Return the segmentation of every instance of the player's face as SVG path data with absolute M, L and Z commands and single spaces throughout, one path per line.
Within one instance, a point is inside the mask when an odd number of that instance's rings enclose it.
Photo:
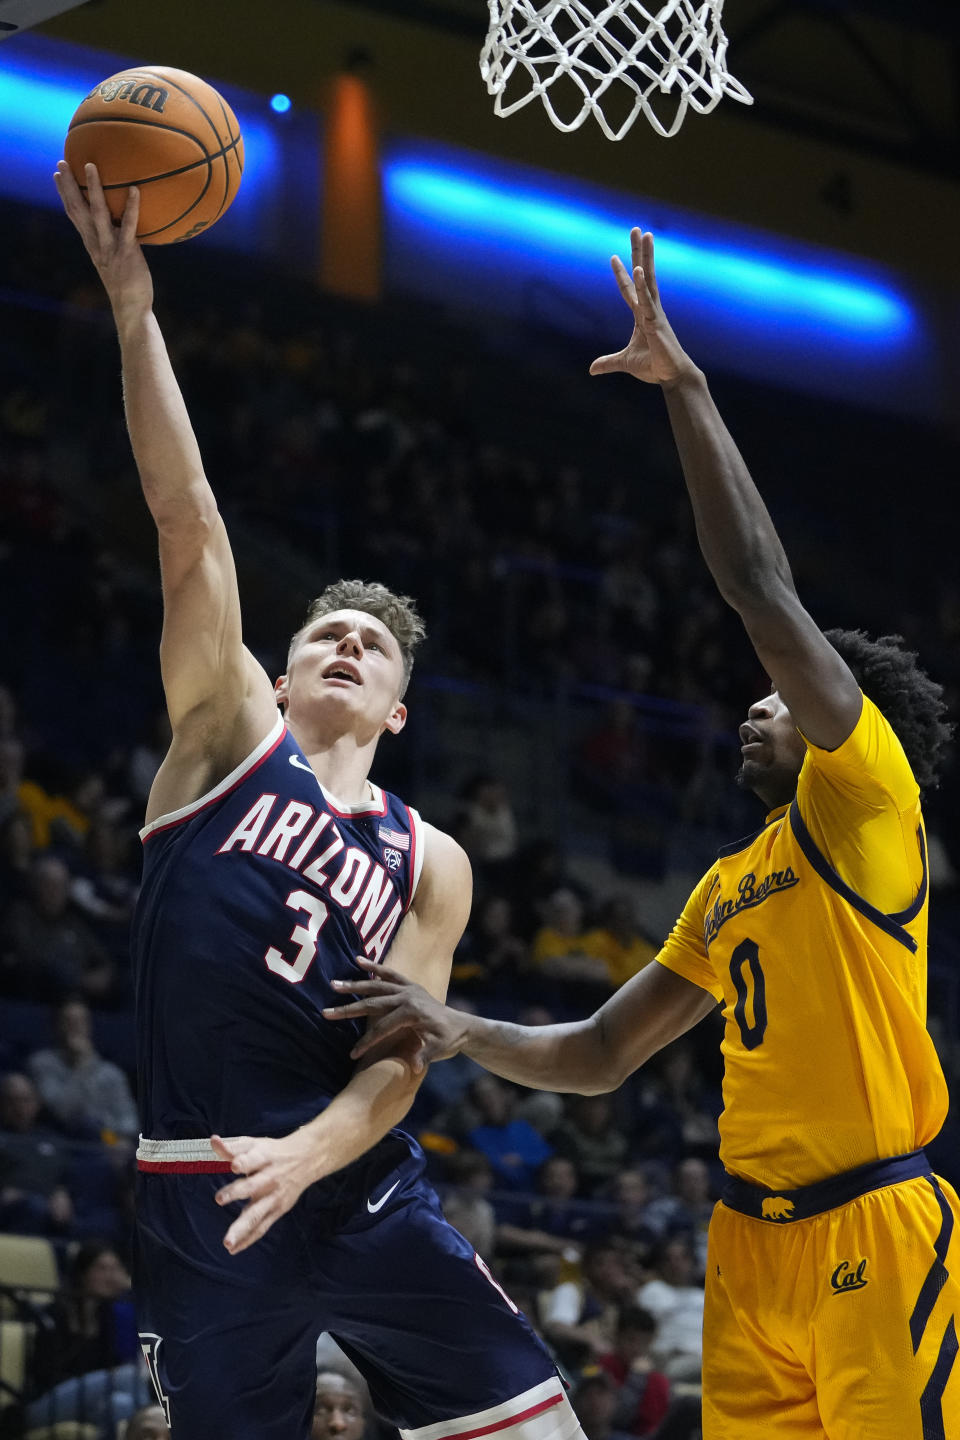
M 311 1440 L 360 1440 L 364 1430 L 364 1417 L 361 1399 L 356 1389 L 348 1380 L 331 1372 L 318 1377 Z
M 753 791 L 769 808 L 788 803 L 794 795 L 806 747 L 789 711 L 774 689 L 770 695 L 750 707 L 747 719 L 740 729 L 742 761 L 737 780 L 740 785 Z
M 278 700 L 285 702 L 289 719 L 310 719 L 319 706 L 342 715 L 348 726 L 378 734 L 385 728 L 397 733 L 405 722 L 406 708 L 399 699 L 404 677 L 403 660 L 398 641 L 381 621 L 363 611 L 339 610 L 311 622 L 299 635 L 286 674 L 277 683 Z

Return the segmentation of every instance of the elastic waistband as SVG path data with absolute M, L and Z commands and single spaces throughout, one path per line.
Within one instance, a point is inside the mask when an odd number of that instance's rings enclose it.
M 203 1139 L 179 1140 L 151 1140 L 140 1136 L 136 1155 L 137 1170 L 147 1173 L 230 1173 L 231 1163 L 217 1156 L 209 1140 Z
M 753 1218 L 779 1224 L 807 1219 L 843 1205 L 868 1192 L 919 1177 L 932 1176 L 932 1170 L 924 1151 L 919 1151 L 874 1162 L 797 1189 L 773 1190 L 754 1185 L 735 1177 L 729 1176 L 721 1194 L 721 1201 L 727 1207 Z

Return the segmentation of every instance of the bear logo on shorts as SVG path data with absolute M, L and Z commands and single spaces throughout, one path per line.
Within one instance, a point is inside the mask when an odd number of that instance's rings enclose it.
M 781 1221 L 789 1221 L 792 1217 L 794 1206 L 792 1202 L 783 1197 L 776 1196 L 762 1199 L 761 1210 L 761 1217 L 768 1220 Z

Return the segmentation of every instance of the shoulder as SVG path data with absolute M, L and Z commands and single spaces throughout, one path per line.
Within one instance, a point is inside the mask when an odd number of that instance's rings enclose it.
M 863 694 L 861 714 L 847 739 L 834 750 L 822 750 L 809 742 L 797 792 L 801 797 L 814 777 L 820 777 L 837 788 L 855 795 L 865 790 L 884 792 L 896 800 L 899 809 L 919 800 L 919 787 L 897 734 L 879 709 L 867 696 Z
M 462 846 L 447 833 L 428 823 L 421 821 L 424 852 L 421 886 L 452 885 L 465 885 L 472 889 L 472 868 L 468 857 Z

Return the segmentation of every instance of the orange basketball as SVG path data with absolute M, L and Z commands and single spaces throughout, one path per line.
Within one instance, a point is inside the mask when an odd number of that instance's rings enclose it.
M 138 185 L 141 195 L 138 237 L 143 243 L 162 244 L 188 239 L 209 227 L 228 209 L 238 191 L 243 169 L 243 142 L 233 110 L 212 86 L 190 73 L 168 67 L 148 66 L 123 71 L 99 83 L 74 113 L 65 142 L 65 157 L 81 187 L 85 189 L 85 163 L 96 164 L 112 216 L 121 218 L 130 185 Z

